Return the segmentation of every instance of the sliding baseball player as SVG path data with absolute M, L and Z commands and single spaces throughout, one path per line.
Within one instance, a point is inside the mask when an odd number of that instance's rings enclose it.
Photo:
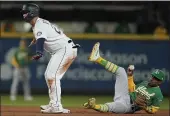
M 102 104 L 96 104 L 96 100 L 95 98 L 91 98 L 87 101 L 89 102 L 84 103 L 84 107 L 87 108 L 93 109 L 100 112 L 104 112 L 123 113 L 133 113 L 137 111 L 143 110 L 147 112 L 152 114 L 157 112 L 158 111 L 160 107 L 160 103 L 162 102 L 163 98 L 163 96 L 159 87 L 164 80 L 165 79 L 165 75 L 164 74 L 161 70 L 157 69 L 152 72 L 151 73 L 152 79 L 148 82 L 143 82 L 139 84 L 135 85 L 134 81 L 133 80 L 133 76 L 134 66 L 132 65 L 128 67 L 127 74 L 124 68 L 117 65 L 101 57 L 100 58 L 99 49 L 100 44 L 98 41 L 94 46 L 88 61 L 94 62 L 102 66 L 107 70 L 115 75 L 116 79 L 115 88 L 115 93 L 113 102 Z

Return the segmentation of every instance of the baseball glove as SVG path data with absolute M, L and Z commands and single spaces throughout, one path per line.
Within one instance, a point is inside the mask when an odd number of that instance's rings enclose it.
M 147 106 L 147 101 L 146 97 L 138 93 L 137 94 L 135 101 L 134 101 L 136 105 L 142 108 L 143 109 L 145 109 Z

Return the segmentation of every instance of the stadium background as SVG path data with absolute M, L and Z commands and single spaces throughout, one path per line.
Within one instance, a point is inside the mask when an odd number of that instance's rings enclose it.
M 88 61 L 87 59 L 93 45 L 97 41 L 101 42 L 101 51 L 104 57 L 117 64 L 126 68 L 130 64 L 134 64 L 136 68 L 135 75 L 135 82 L 138 83 L 144 80 L 149 80 L 150 72 L 155 68 L 162 69 L 166 75 L 166 81 L 161 86 L 163 94 L 168 97 L 170 95 L 168 91 L 170 74 L 170 43 L 169 39 L 170 25 L 170 4 L 166 2 L 89 2 L 40 2 L 36 2 L 41 8 L 40 16 L 62 27 L 67 35 L 82 46 L 79 50 L 77 59 L 75 61 L 63 78 L 61 85 L 62 85 L 63 101 L 65 106 L 80 106 L 87 99 L 92 96 L 98 97 L 99 101 L 104 102 L 111 101 L 114 94 L 114 86 L 115 78 L 101 67 Z M 11 57 L 13 52 L 18 45 L 21 38 L 26 38 L 29 44 L 33 37 L 30 25 L 24 22 L 20 13 L 20 9 L 23 3 L 29 3 L 27 2 L 1 2 L 1 9 L 0 7 L 1 15 L 0 19 L 1 21 L 0 57 L 1 69 L 1 85 L 0 89 L 1 93 L 1 104 L 20 105 L 33 105 L 37 106 L 48 102 L 47 87 L 44 78 L 44 72 L 49 59 L 49 55 L 45 53 L 45 57 L 37 62 L 33 62 L 30 64 L 31 78 L 31 90 L 35 99 L 34 101 L 25 103 L 22 96 L 22 85 L 19 85 L 19 91 L 20 95 L 18 100 L 15 102 L 10 102 L 9 97 L 9 93 L 12 80 L 12 72 L 13 68 L 10 63 Z M 163 109 L 169 109 L 168 99 L 166 98 L 162 105 Z M 33 46 L 31 50 L 35 51 L 35 46 Z

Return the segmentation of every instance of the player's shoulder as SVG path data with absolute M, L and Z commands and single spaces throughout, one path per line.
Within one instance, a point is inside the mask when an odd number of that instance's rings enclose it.
M 35 28 L 46 26 L 48 24 L 49 24 L 51 23 L 47 20 L 42 18 L 38 18 L 35 25 Z
M 153 87 L 153 90 L 157 97 L 160 97 L 158 98 L 163 99 L 163 95 L 161 90 L 160 87 Z
M 162 91 L 161 91 L 160 87 L 157 87 L 158 94 L 163 97 Z

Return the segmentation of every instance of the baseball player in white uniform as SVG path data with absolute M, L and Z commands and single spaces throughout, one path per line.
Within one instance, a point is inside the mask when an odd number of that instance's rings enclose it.
M 63 33 L 64 32 L 48 21 L 39 17 L 39 6 L 35 4 L 31 3 L 25 5 L 24 4 L 21 12 L 25 21 L 30 23 L 32 26 L 33 31 L 35 38 L 36 39 L 31 42 L 30 46 L 35 43 L 36 43 L 36 53 L 37 54 L 32 57 L 33 60 L 37 60 L 43 57 L 43 49 L 51 54 L 51 58 L 48 64 L 44 76 L 45 74 L 45 78 L 49 91 L 49 95 L 50 101 L 48 105 L 44 105 L 40 106 L 42 114 L 43 113 L 67 113 L 71 112 L 67 109 L 63 109 L 61 101 L 61 90 L 60 81 L 65 73 L 76 57 L 77 55 L 77 49 L 79 46 L 78 44 L 74 44 L 72 40 Z

